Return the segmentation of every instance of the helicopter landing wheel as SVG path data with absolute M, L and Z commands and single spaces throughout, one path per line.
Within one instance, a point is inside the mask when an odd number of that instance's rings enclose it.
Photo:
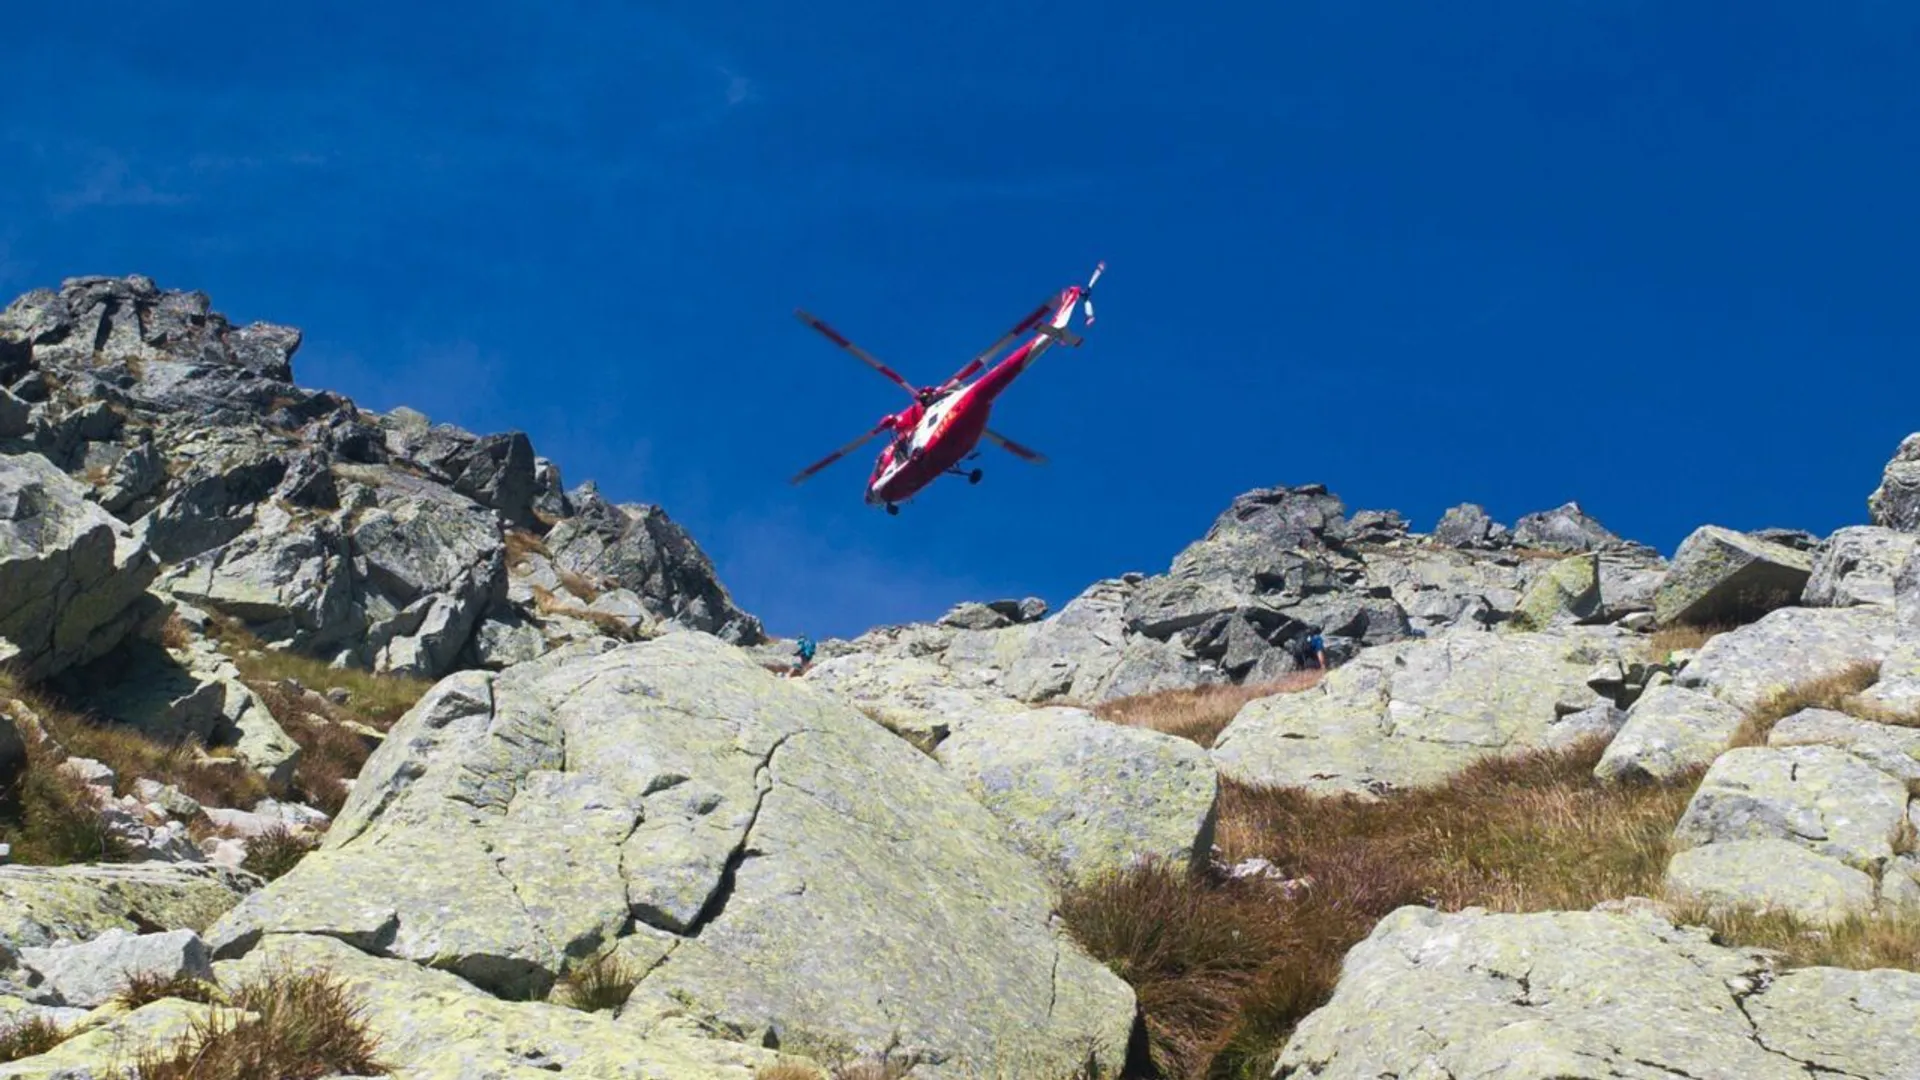
M 983 479 L 983 470 L 975 468 L 968 475 L 968 482 L 971 484 L 977 484 Z
M 893 515 L 897 516 L 899 513 L 899 506 L 890 503 L 886 505 L 886 511 L 889 515 Z

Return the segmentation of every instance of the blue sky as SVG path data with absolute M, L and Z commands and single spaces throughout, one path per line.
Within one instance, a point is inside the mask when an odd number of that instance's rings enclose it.
M 13 19 L 0 139 L 0 291 L 8 296 L 76 274 L 145 272 L 165 287 L 205 290 L 229 317 L 302 327 L 296 378 L 382 409 L 403 403 L 479 432 L 525 429 L 572 483 L 591 478 L 616 499 L 658 502 L 695 533 L 740 601 L 779 633 L 850 634 L 875 623 L 931 617 L 959 599 L 1037 594 L 1058 606 L 1099 576 L 1162 569 L 1241 490 L 1323 481 L 1356 508 L 1398 508 L 1423 530 L 1451 503 L 1477 500 L 1501 520 L 1575 499 L 1618 532 L 1668 550 L 1700 523 L 1833 529 L 1865 520 L 1864 499 L 1901 436 L 1920 427 L 1920 82 L 1920 7 L 1910 4 L 1405 3 L 942 5 L 521 3 L 277 5 L 101 0 L 85 16 Z M 921 383 L 942 378 L 1026 310 L 1109 261 L 1088 345 L 1048 356 L 996 409 L 994 426 L 1053 458 L 1039 469 L 987 448 L 983 485 L 941 484 L 895 519 L 860 505 L 867 453 L 792 489 L 784 481 L 905 398 L 791 319 L 805 305 Z

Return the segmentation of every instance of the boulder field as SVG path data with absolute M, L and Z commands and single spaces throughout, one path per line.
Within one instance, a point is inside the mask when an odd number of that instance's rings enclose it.
M 824 642 L 810 671 L 785 678 L 787 645 L 737 604 L 692 536 L 661 508 L 571 487 L 521 432 L 474 435 L 403 408 L 380 414 L 293 382 L 299 330 L 229 323 L 206 298 L 137 278 L 78 277 L 19 297 L 0 316 L 0 1078 L 116 1078 L 138 1052 L 260 1018 L 241 1003 L 255 982 L 326 972 L 354 1004 L 387 1076 L 441 1078 L 1147 1077 L 1146 1014 L 1165 1006 L 1126 964 L 1102 962 L 1063 915 L 1067 898 L 1148 863 L 1204 878 L 1259 878 L 1220 864 L 1219 831 L 1235 792 L 1286 787 L 1317 799 L 1390 800 L 1493 757 L 1598 745 L 1593 785 L 1690 784 L 1662 851 L 1662 897 L 1614 897 L 1593 910 L 1512 912 L 1402 905 L 1347 951 L 1331 994 L 1275 1044 L 1257 1071 L 1288 1080 L 1920 1078 L 1920 973 L 1797 963 L 1696 926 L 1704 912 L 1790 917 L 1811 936 L 1920 926 L 1920 434 L 1901 442 L 1855 523 L 1827 535 L 1704 524 L 1667 556 L 1614 534 L 1574 501 L 1503 524 L 1463 502 L 1423 534 L 1392 510 L 1356 510 L 1316 483 L 1245 492 L 1164 566 L 1098 580 L 1055 610 L 1034 597 L 964 603 L 936 619 Z M 1204 737 L 1161 732 L 1118 705 L 1230 701 Z M 1333 669 L 1302 677 L 1299 640 L 1321 635 Z

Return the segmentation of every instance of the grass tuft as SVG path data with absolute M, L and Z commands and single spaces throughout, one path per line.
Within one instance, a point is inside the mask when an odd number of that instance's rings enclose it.
M 77 777 L 60 769 L 61 760 L 45 746 L 29 746 L 24 770 L 11 791 L 0 792 L 0 838 L 12 846 L 11 858 L 18 863 L 43 866 L 122 861 L 130 855 L 129 845 L 110 831 L 91 792 Z
M 1264 857 L 1277 868 L 1284 881 L 1183 873 L 1161 865 L 1133 869 L 1072 889 L 1063 900 L 1062 917 L 1078 941 L 1135 987 L 1155 1063 L 1168 1076 L 1250 1075 L 1263 1071 L 1298 1021 L 1330 996 L 1346 951 L 1390 911 L 1407 904 L 1506 911 L 1581 910 L 1612 897 L 1657 895 L 1669 854 L 1668 839 L 1698 780 L 1698 770 L 1670 784 L 1602 785 L 1591 775 L 1606 742 L 1597 738 L 1571 748 L 1482 761 L 1442 784 L 1372 801 L 1223 781 L 1217 837 L 1226 864 Z
M 1861 661 L 1849 665 L 1836 673 L 1805 681 L 1775 692 L 1747 713 L 1746 718 L 1729 743 L 1730 748 L 1765 746 L 1777 722 L 1805 709 L 1815 708 L 1850 711 L 1848 699 L 1877 682 L 1880 664 L 1874 661 Z
M 320 844 L 318 838 L 309 833 L 292 831 L 283 825 L 278 825 L 246 840 L 247 853 L 241 867 L 270 882 L 284 875 Z
M 160 630 L 160 642 L 163 647 L 170 650 L 177 650 L 187 648 L 193 639 L 193 632 L 191 628 L 179 614 L 175 613 L 169 615 Z
M 377 1059 L 378 1041 L 343 984 L 327 971 L 296 971 L 284 966 L 256 977 L 227 996 L 232 1007 L 252 1016 L 223 1011 L 195 1022 L 191 1031 L 169 1048 L 150 1048 L 140 1056 L 130 1080 L 315 1080 L 340 1074 L 366 1076 L 388 1073 L 389 1069 Z
M 560 978 L 560 987 L 565 1004 L 585 1012 L 611 1011 L 624 1004 L 643 974 L 613 952 L 602 952 L 569 968 Z
M 115 1001 L 127 1009 L 132 1010 L 157 1001 L 172 999 L 211 1005 L 226 1004 L 225 999 L 217 986 L 206 981 L 182 974 L 164 976 L 152 973 L 133 973 L 115 996 Z
M 0 1024 L 0 1064 L 17 1061 L 49 1052 L 66 1039 L 68 1035 L 59 1025 L 43 1017 L 36 1016 L 26 1020 Z
M 1139 726 L 1188 739 L 1208 749 L 1246 703 L 1260 698 L 1306 690 L 1319 684 L 1324 672 L 1309 669 L 1272 681 L 1246 685 L 1217 685 L 1157 692 L 1113 700 L 1095 707 L 1092 712 L 1103 720 L 1130 726 Z
M 504 534 L 504 540 L 508 567 L 518 567 L 532 557 L 537 556 L 550 558 L 550 551 L 540 538 L 527 530 L 516 528 L 509 528 Z

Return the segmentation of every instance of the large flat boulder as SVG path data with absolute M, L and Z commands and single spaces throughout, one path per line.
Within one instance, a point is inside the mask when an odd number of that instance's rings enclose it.
M 1842 673 L 1856 664 L 1881 662 L 1898 637 L 1892 614 L 1874 604 L 1842 608 L 1786 608 L 1775 611 L 1748 625 L 1713 636 L 1675 677 L 1676 685 L 1705 692 L 1743 711 L 1755 709 L 1775 693 L 1812 680 Z
M 1691 769 L 1710 764 L 1726 747 L 1746 719 L 1745 712 L 1709 694 L 1668 683 L 1648 689 L 1628 710 L 1625 722 L 1596 765 L 1595 775 L 1604 780 L 1673 779 Z
M 1705 775 L 1675 829 L 1673 842 L 1679 850 L 1727 841 L 1768 838 L 1787 840 L 1859 870 L 1874 874 L 1890 861 L 1907 816 L 1908 795 L 1905 783 L 1836 746 L 1796 745 L 1780 747 L 1742 747 L 1721 755 Z
M 157 563 L 130 528 L 87 499 L 87 489 L 39 454 L 0 454 L 0 599 L 0 639 L 19 651 L 11 662 L 20 676 L 33 682 L 102 656 L 116 646 L 144 614 L 140 604 L 157 571 Z
M 1778 608 L 1798 602 L 1811 573 L 1811 561 L 1803 551 L 1710 524 L 1695 530 L 1679 547 L 1654 597 L 1654 614 L 1661 624 L 1746 623 Z
M 1591 912 L 1491 914 L 1475 909 L 1452 914 L 1412 906 L 1394 911 L 1348 954 L 1333 998 L 1302 1021 L 1278 1058 L 1274 1080 L 1378 1080 L 1383 1077 L 1498 1077 L 1502 1080 L 1561 1080 L 1620 1077 L 1636 1080 L 1802 1080 L 1809 1075 L 1889 1078 L 1909 1075 L 1920 1054 L 1920 974 L 1901 971 L 1857 972 L 1820 967 L 1778 973 L 1761 953 L 1712 945 L 1704 931 L 1678 929 L 1652 916 Z
M 36 988 L 48 993 L 57 1004 L 92 1009 L 108 1003 L 135 976 L 164 979 L 212 977 L 210 955 L 204 941 L 190 929 L 138 934 L 112 928 L 98 937 L 80 944 L 20 949 L 20 962 L 37 977 Z
M 1587 681 L 1598 663 L 1630 659 L 1631 640 L 1613 628 L 1575 628 L 1562 632 L 1494 634 L 1466 633 L 1372 649 L 1333 671 L 1313 690 L 1258 699 L 1247 704 L 1217 739 L 1211 755 L 1222 772 L 1246 783 L 1297 786 L 1329 793 L 1346 792 L 1364 796 L 1437 782 L 1481 757 L 1551 745 L 1558 721 L 1607 702 Z
M 1874 879 L 1868 873 L 1789 840 L 1772 836 L 1721 842 L 1683 849 L 1670 858 L 1662 886 L 1671 899 L 1702 903 L 1711 908 L 1788 914 L 1816 925 L 1844 920 L 1872 910 L 1876 896 Z
M 746 1041 L 916 1055 L 952 1069 L 1020 1063 L 1062 1069 L 1092 1051 L 1111 1066 L 1121 1061 L 1135 1011 L 1131 990 L 1050 925 L 1052 893 L 1038 869 L 1002 840 L 1000 825 L 950 774 L 828 692 L 768 673 L 744 653 L 704 634 L 679 632 L 636 646 L 577 646 L 498 673 L 466 672 L 445 679 L 401 720 L 364 769 L 322 848 L 231 912 L 207 933 L 220 959 L 240 957 L 279 933 L 329 935 L 368 953 L 453 972 L 503 996 L 543 995 L 571 959 L 610 946 L 643 958 L 646 972 L 620 1016 L 645 1034 L 687 1019 Z
M 1920 532 L 1920 431 L 1906 437 L 1900 444 L 1894 456 L 1885 467 L 1880 485 L 1868 498 L 1868 506 L 1873 524 L 1906 532 Z
M 144 932 L 157 928 L 203 931 L 259 883 L 254 876 L 209 864 L 144 863 L 123 865 L 0 866 L 0 950 L 85 942 L 113 930 Z
M 1206 752 L 1192 741 L 1146 729 L 1108 723 L 1081 709 L 1053 708 L 976 721 L 942 743 L 934 756 L 1006 825 L 1015 843 L 1063 883 L 1084 882 L 1148 859 L 1195 868 L 1204 866 L 1211 850 L 1218 791 L 1218 776 Z

